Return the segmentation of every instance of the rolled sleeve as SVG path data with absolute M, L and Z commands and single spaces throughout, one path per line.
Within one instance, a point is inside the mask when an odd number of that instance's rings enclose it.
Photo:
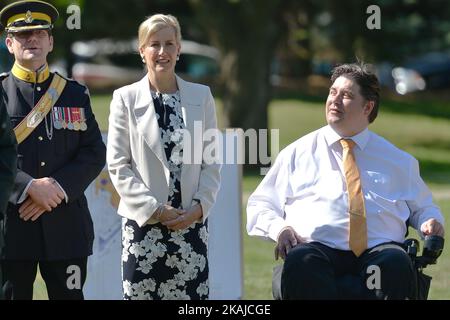
M 422 179 L 419 172 L 419 165 L 416 159 L 412 159 L 410 168 L 409 199 L 407 202 L 409 208 L 411 212 L 410 219 L 411 226 L 418 230 L 420 235 L 422 236 L 420 229 L 423 223 L 430 219 L 434 218 L 435 219 L 444 226 L 445 221 L 439 207 L 433 203 L 432 195 L 431 192 Z
M 259 236 L 265 238 L 269 238 L 276 241 L 281 230 L 287 226 L 285 219 L 284 209 L 289 187 L 289 166 L 283 158 L 289 156 L 286 151 L 282 151 L 279 155 L 273 166 L 255 191 L 249 198 L 247 206 L 247 231 L 250 236 Z

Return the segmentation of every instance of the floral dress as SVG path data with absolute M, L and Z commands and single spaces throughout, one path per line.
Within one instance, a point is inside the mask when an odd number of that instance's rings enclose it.
M 196 222 L 185 230 L 171 231 L 160 223 L 139 227 L 135 221 L 124 218 L 122 224 L 122 268 L 123 290 L 124 299 L 150 300 L 155 299 L 185 300 L 194 299 L 207 299 L 209 294 L 207 248 L 208 235 L 207 224 Z M 161 139 L 170 170 L 170 178 L 168 204 L 176 208 L 182 209 L 182 197 L 180 185 L 183 149 L 183 134 L 184 125 L 179 90 L 174 94 L 157 94 L 152 91 L 152 96 L 160 130 Z

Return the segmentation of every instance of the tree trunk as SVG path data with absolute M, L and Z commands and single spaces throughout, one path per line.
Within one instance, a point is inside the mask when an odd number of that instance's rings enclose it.
M 224 110 L 227 117 L 226 126 L 235 127 L 245 129 L 268 129 L 267 107 L 271 97 L 271 85 L 270 80 L 271 66 L 280 34 L 280 1 L 274 0 L 248 0 L 234 1 L 220 0 L 218 1 L 192 1 L 193 5 L 198 9 L 199 17 L 208 31 L 213 42 L 222 52 L 221 71 L 221 82 L 223 86 L 223 96 Z

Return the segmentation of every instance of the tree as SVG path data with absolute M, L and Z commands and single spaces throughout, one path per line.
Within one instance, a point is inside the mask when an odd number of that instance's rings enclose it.
M 236 1 L 230 0 L 208 1 L 199 1 L 193 0 L 191 2 L 212 43 L 220 49 L 223 55 L 221 62 L 224 110 L 228 118 L 227 126 L 248 129 L 268 129 L 267 109 L 271 96 L 271 87 L 270 80 L 271 68 L 278 42 L 281 37 L 283 27 L 280 23 L 283 4 L 281 0 L 246 0 Z

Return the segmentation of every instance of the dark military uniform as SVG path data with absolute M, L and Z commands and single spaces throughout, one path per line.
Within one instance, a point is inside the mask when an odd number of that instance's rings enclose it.
M 94 235 L 93 226 L 84 192 L 87 187 L 97 176 L 105 165 L 105 147 L 97 124 L 91 109 L 89 96 L 86 88 L 74 81 L 69 80 L 62 94 L 47 117 L 47 129 L 44 121 L 18 146 L 18 171 L 7 212 L 5 224 L 5 249 L 3 253 L 3 260 L 31 260 L 35 261 L 56 260 L 66 260 L 91 256 Z M 68 196 L 68 204 L 64 201 L 50 212 L 45 213 L 35 221 L 25 221 L 19 218 L 18 210 L 20 206 L 17 202 L 32 178 L 53 177 L 61 186 Z M 42 83 L 29 83 L 18 79 L 11 74 L 1 81 L 7 97 L 7 109 L 14 127 L 20 123 L 47 90 L 54 74 Z M 84 112 L 86 131 L 64 128 L 55 129 L 54 118 L 58 111 L 69 110 L 73 107 Z M 53 130 L 51 140 L 46 132 Z
M 17 150 L 16 140 L 12 130 L 10 120 L 3 101 L 3 92 L 0 96 L 0 220 L 2 220 L 6 209 L 9 196 L 13 186 L 15 174 L 16 174 Z M 0 245 L 2 242 L 0 237 Z M 0 227 L 1 229 L 1 222 Z
M 66 78 L 67 82 L 61 94 L 44 119 L 22 142 L 19 136 L 17 174 L 5 218 L 5 246 L 2 257 L 4 276 L 3 290 L 7 298 L 18 299 L 32 299 L 33 285 L 38 264 L 47 288 L 49 299 L 83 299 L 82 286 L 86 277 L 87 256 L 91 255 L 94 236 L 93 226 L 84 192 L 87 187 L 97 176 L 105 165 L 106 151 L 98 125 L 91 110 L 90 99 L 87 88 L 72 80 Z M 16 62 L 11 73 L 1 78 L 1 85 L 4 91 L 6 107 L 13 126 L 17 126 L 48 91 L 55 74 L 48 72 L 47 64 L 37 71 L 24 69 Z M 23 32 L 30 32 L 41 29 L 51 29 L 58 15 L 54 7 L 42 1 L 18 1 L 4 8 L 0 13 L 1 22 L 8 33 Z M 50 212 L 45 212 L 35 221 L 20 219 L 18 210 L 26 197 L 26 189 L 32 180 L 45 177 L 53 177 L 66 194 L 66 199 Z M 69 278 L 72 271 L 79 279 L 71 283 Z M 50 89 L 49 93 L 54 97 L 57 90 Z
M 17 159 L 16 141 L 6 109 L 3 100 L 3 93 L 0 96 L 0 256 L 3 249 L 3 218 L 6 210 L 8 199 L 14 183 L 14 178 L 16 173 Z M 2 282 L 2 268 L 0 263 L 0 285 Z M 0 290 L 0 300 L 3 298 L 2 290 Z

